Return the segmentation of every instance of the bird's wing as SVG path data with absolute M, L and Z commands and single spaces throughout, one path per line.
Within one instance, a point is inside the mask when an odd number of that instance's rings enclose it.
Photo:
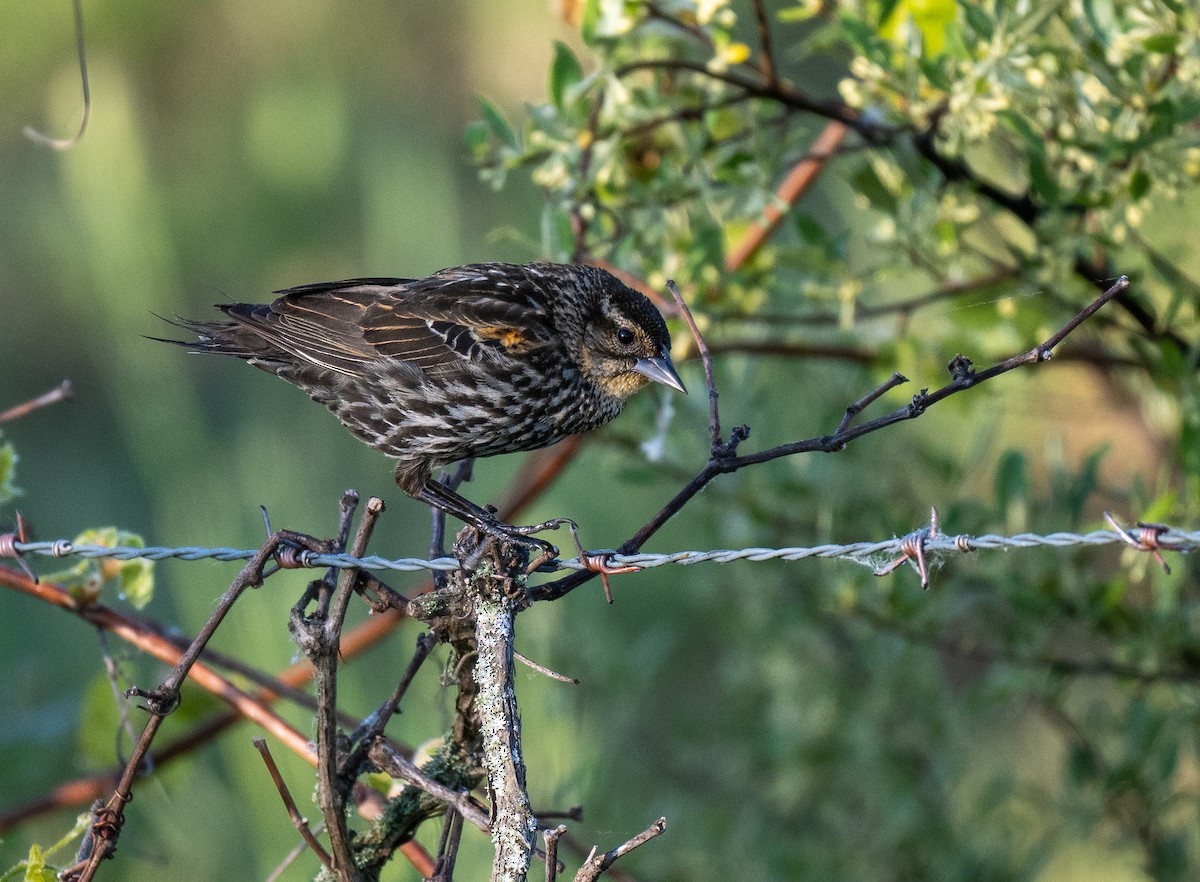
M 481 265 L 454 268 L 408 284 L 395 296 L 376 299 L 366 310 L 361 321 L 363 339 L 381 355 L 409 362 L 429 374 L 447 373 L 461 367 L 464 361 L 478 361 L 504 355 L 523 356 L 554 343 L 555 337 L 544 294 L 520 268 L 501 265 Z
M 363 375 L 367 364 L 378 359 L 381 355 L 363 338 L 361 321 L 371 304 L 388 292 L 401 290 L 412 280 L 372 278 L 312 284 L 276 291 L 279 297 L 269 305 L 232 304 L 218 306 L 232 321 L 232 339 L 244 344 L 246 351 L 260 359 L 270 361 L 286 356 L 326 369 L 353 376 Z
M 227 305 L 220 308 L 240 326 L 266 344 L 303 361 L 347 375 L 361 376 L 374 371 L 372 364 L 386 357 L 433 375 L 452 372 L 466 363 L 506 354 L 520 356 L 553 343 L 555 337 L 543 294 L 521 267 L 489 264 L 448 269 L 423 279 L 366 278 L 306 285 L 274 292 L 281 296 L 268 306 Z

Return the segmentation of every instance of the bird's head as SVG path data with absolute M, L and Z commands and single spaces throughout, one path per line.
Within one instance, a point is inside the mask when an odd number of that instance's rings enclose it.
M 686 394 L 686 390 L 670 359 L 670 336 L 662 316 L 647 298 L 613 279 L 616 285 L 610 287 L 596 300 L 586 319 L 580 363 L 585 376 L 608 395 L 624 400 L 651 381 L 660 383 Z

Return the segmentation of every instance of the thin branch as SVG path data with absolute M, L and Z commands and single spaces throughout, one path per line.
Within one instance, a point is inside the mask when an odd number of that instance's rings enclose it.
M 474 803 L 467 792 L 456 791 L 435 780 L 398 752 L 382 738 L 378 738 L 368 746 L 367 754 L 370 760 L 382 771 L 397 780 L 405 781 L 455 809 L 465 819 L 484 832 L 490 832 L 491 826 L 487 813 Z
M 463 816 L 452 806 L 447 809 L 443 832 L 439 845 L 438 860 L 434 872 L 430 878 L 430 882 L 448 882 L 452 880 L 463 829 Z
M 770 27 L 769 14 L 763 0 L 753 0 L 753 6 L 758 32 L 760 47 L 760 61 L 759 66 L 760 72 L 768 84 L 774 86 L 778 84 L 778 78 L 775 61 Z
M 575 685 L 579 684 L 580 680 L 557 672 L 534 661 L 514 650 L 513 653 L 515 660 L 520 662 L 535 671 L 557 681 Z
M 86 57 L 82 7 L 82 0 L 72 0 L 76 37 L 76 46 L 83 98 L 83 111 L 80 125 L 75 135 L 67 139 L 57 139 L 42 133 L 33 127 L 28 125 L 23 128 L 23 134 L 32 141 L 59 151 L 67 150 L 79 143 L 85 133 L 90 116 L 91 99 Z
M 291 819 L 299 833 L 324 866 L 332 872 L 334 869 L 331 857 L 316 838 L 309 827 L 308 822 L 300 813 L 265 740 L 260 737 L 254 737 L 251 742 L 263 757 L 264 762 Z
M 337 588 L 327 615 L 314 622 L 311 631 L 303 632 L 303 625 L 297 624 L 293 631 L 306 654 L 313 660 L 316 670 L 314 681 L 317 691 L 318 802 L 323 814 L 333 856 L 335 872 L 343 882 L 352 882 L 359 877 L 351 848 L 345 813 L 345 795 L 338 772 L 337 703 L 337 672 L 341 630 L 358 572 L 354 567 L 339 572 Z M 350 553 L 359 558 L 365 551 L 376 521 L 383 510 L 383 501 L 372 496 L 364 508 Z
M 808 152 L 791 170 L 780 185 L 776 193 L 776 200 L 764 208 L 763 219 L 752 224 L 741 239 L 726 256 L 726 269 L 732 272 L 742 267 L 772 235 L 786 215 L 786 211 L 795 205 L 815 182 L 828 163 L 829 159 L 835 155 L 850 129 L 843 122 L 831 121 L 817 138 Z
M 701 359 L 705 375 L 710 417 L 709 423 L 711 455 L 716 456 L 723 446 L 718 407 L 718 394 L 714 380 L 713 365 L 711 355 L 692 314 L 674 281 L 669 279 L 666 285 L 689 328 Z
M 558 868 L 557 851 L 559 838 L 568 831 L 566 825 L 560 825 L 555 828 L 543 830 L 543 836 L 545 844 L 546 864 L 545 878 L 546 882 L 556 882 Z
M 845 432 L 854 418 L 873 402 L 892 389 L 909 381 L 907 378 L 895 371 L 890 379 L 865 396 L 847 407 L 843 419 L 835 433 L 840 434 Z
M 880 143 L 902 129 L 868 121 L 856 110 L 840 102 L 815 99 L 783 82 L 763 83 L 729 70 L 712 70 L 702 62 L 673 58 L 635 60 L 615 69 L 615 76 L 622 78 L 639 71 L 682 71 L 706 77 L 739 89 L 753 97 L 771 100 L 790 109 L 809 113 L 844 124 L 872 143 Z
M 711 48 L 712 44 L 711 38 L 703 28 L 691 22 L 686 21 L 663 10 L 661 6 L 651 0 L 644 3 L 648 18 L 654 19 L 670 25 L 695 39 L 706 47 Z
M 660 818 L 645 830 L 621 845 L 601 855 L 596 854 L 595 849 L 575 876 L 575 882 L 593 882 L 618 859 L 639 846 L 657 837 L 666 831 L 666 818 Z
M 419 669 L 437 644 L 433 636 L 428 631 L 418 634 L 416 647 L 413 657 L 390 697 L 351 734 L 350 741 L 355 747 L 342 766 L 342 778 L 356 777 L 361 763 L 365 757 L 369 744 L 381 737 L 391 717 L 399 712 L 399 705 Z
M 24 416 L 40 408 L 71 398 L 73 393 L 71 381 L 64 379 L 60 385 L 51 390 L 25 402 L 14 406 L 0 413 L 0 425 Z

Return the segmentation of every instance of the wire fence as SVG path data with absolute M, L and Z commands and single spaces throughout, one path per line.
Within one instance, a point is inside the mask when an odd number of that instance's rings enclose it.
M 812 558 L 846 560 L 873 567 L 883 558 L 917 559 L 922 556 L 935 559 L 953 554 L 989 550 L 1080 547 L 1125 544 L 1154 555 L 1161 561 L 1160 551 L 1187 553 L 1200 547 L 1200 531 L 1187 532 L 1159 524 L 1139 524 L 1136 530 L 1098 530 L 1087 533 L 1059 532 L 1048 534 L 1022 533 L 1008 536 L 992 534 L 978 536 L 938 534 L 929 527 L 905 536 L 882 541 L 775 548 L 754 547 L 737 549 L 679 551 L 668 553 L 640 553 L 624 555 L 605 550 L 588 552 L 584 556 L 552 561 L 546 567 L 555 570 L 596 569 L 598 558 L 611 567 L 653 568 L 670 564 L 728 563 L 740 561 L 796 561 Z M 74 556 L 86 559 L 146 560 L 155 561 L 167 559 L 233 561 L 247 560 L 257 554 L 259 550 L 218 547 L 154 547 L 78 545 L 66 540 L 24 542 L 6 533 L 0 542 L 0 556 L 38 555 L 59 558 Z M 302 549 L 292 556 L 297 566 L 316 568 L 358 568 L 367 570 L 416 571 L 452 571 L 460 568 L 460 562 L 453 557 L 388 559 L 380 556 L 357 557 L 347 554 L 316 553 Z

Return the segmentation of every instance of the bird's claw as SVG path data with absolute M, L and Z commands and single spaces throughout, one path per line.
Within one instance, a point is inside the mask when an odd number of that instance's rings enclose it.
M 559 550 L 557 546 L 528 534 L 550 528 L 543 524 L 526 526 L 514 526 L 495 521 L 486 521 L 475 525 L 480 541 L 464 556 L 459 555 L 466 569 L 473 570 L 494 543 L 506 544 L 520 549 L 525 555 L 528 561 L 525 569 L 529 572 L 540 569 L 552 572 L 557 568 L 548 565 L 559 557 Z

